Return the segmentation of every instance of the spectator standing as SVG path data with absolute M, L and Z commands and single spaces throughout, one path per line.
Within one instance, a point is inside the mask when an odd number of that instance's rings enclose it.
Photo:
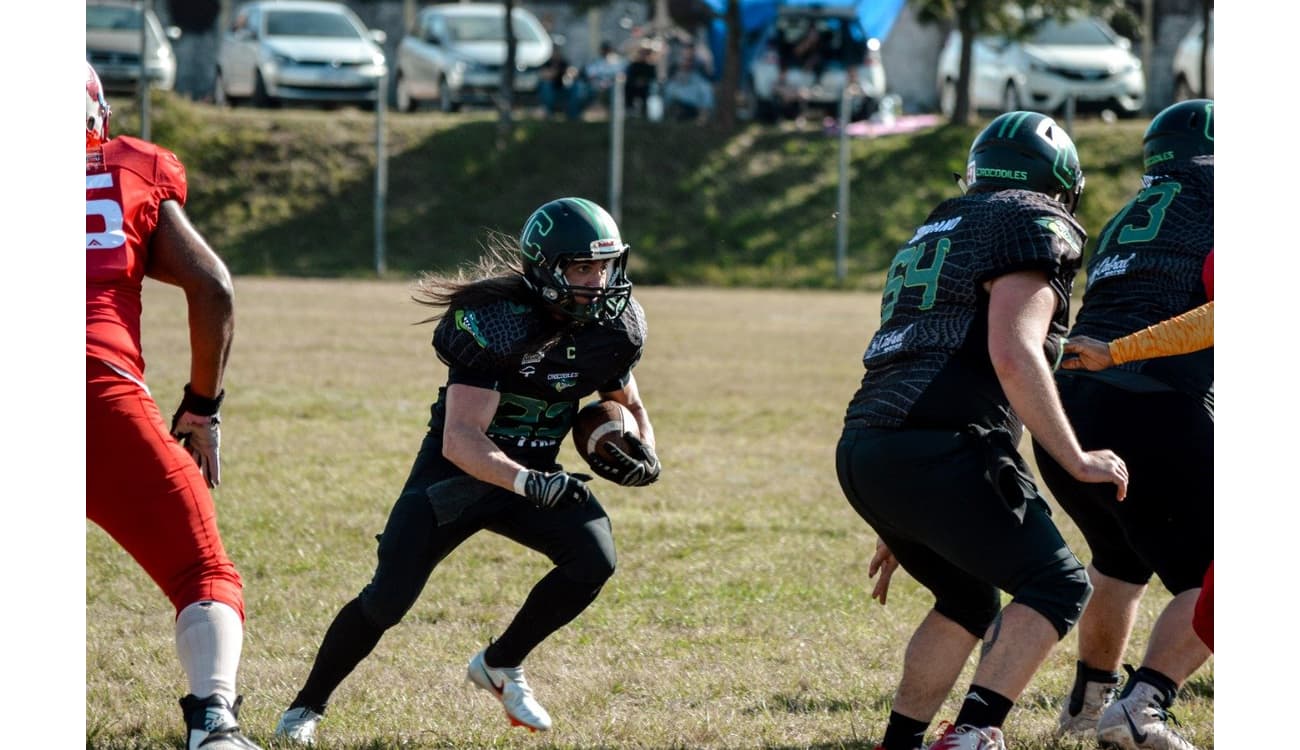
M 1090 486 L 1076 482 L 1039 444 L 1034 446 L 1040 472 L 1059 503 L 1080 529 L 1093 552 L 1089 573 L 1096 591 L 1081 619 L 1075 684 L 1061 711 L 1058 726 L 1060 733 L 1094 735 L 1100 743 L 1130 750 L 1193 750 L 1193 745 L 1168 726 L 1168 711 L 1181 685 L 1209 659 L 1210 651 L 1192 627 L 1196 604 L 1213 557 L 1214 355 L 1212 347 L 1176 356 L 1141 359 L 1102 370 L 1062 369 L 1056 374 L 1062 400 L 1084 446 L 1111 445 L 1131 464 L 1134 480 L 1129 500 L 1116 506 Z M 1086 290 L 1071 336 L 1110 341 L 1205 305 L 1212 297 L 1213 201 L 1213 102 L 1202 99 L 1179 102 L 1158 113 L 1146 130 L 1143 145 L 1145 173 L 1137 195 L 1107 223 L 1089 263 Z M 1153 573 L 1173 596 L 1154 623 L 1141 666 L 1133 672 L 1116 700 L 1123 657 L 1142 596 Z
M 651 90 L 657 79 L 657 68 L 654 60 L 652 44 L 648 41 L 642 41 L 637 45 L 627 66 L 626 95 L 626 104 L 629 110 L 639 115 L 645 114 Z
M 236 723 L 241 701 L 236 689 L 245 611 L 241 577 L 224 550 L 210 488 L 220 484 L 220 407 L 224 399 L 223 378 L 233 334 L 233 291 L 228 269 L 190 222 L 183 208 L 188 193 L 185 168 L 173 152 L 134 137 L 109 135 L 110 110 L 95 70 L 87 63 L 86 104 L 87 275 L 86 515 L 127 551 L 163 591 L 175 608 L 174 643 L 191 692 L 180 699 L 188 750 L 258 750 Z M 141 341 L 142 284 L 145 276 L 180 287 L 187 298 L 190 341 L 190 380 L 168 429 L 146 384 Z
M 1113 499 L 1123 499 L 1128 479 L 1124 462 L 1110 450 L 1082 450 L 1062 409 L 1051 374 L 1069 318 L 1069 300 L 1087 235 L 1073 216 L 1084 182 L 1075 145 L 1057 123 L 1040 113 L 1017 111 L 998 116 L 975 138 L 968 156 L 965 195 L 939 203 L 892 261 L 882 294 L 881 323 L 862 359 L 867 372 L 849 405 L 836 456 L 839 482 L 851 505 L 879 535 L 868 575 L 881 574 L 872 596 L 885 604 L 890 577 L 899 564 L 934 595 L 935 603 L 908 643 L 902 673 L 880 749 L 915 750 L 960 675 L 977 642 L 985 641 L 981 657 L 954 723 L 948 725 L 930 750 L 1006 750 L 1002 726 L 1013 706 L 1053 647 L 1075 625 L 1091 590 L 1084 567 L 1067 546 L 1016 447 L 1025 426 L 1081 481 L 1096 483 Z M 1002 608 L 1000 590 L 1013 596 Z

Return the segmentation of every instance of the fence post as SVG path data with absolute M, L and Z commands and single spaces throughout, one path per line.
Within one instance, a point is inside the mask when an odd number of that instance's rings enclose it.
M 609 182 L 609 212 L 617 224 L 622 224 L 621 205 L 623 174 L 623 148 L 625 116 L 625 95 L 626 73 L 621 71 L 616 75 L 614 85 L 610 95 L 610 111 L 609 115 L 611 136 Z
M 848 237 L 849 190 L 849 146 L 847 130 L 850 116 L 851 85 L 845 85 L 841 95 L 839 118 L 839 155 L 838 164 L 839 172 L 836 251 L 836 278 L 842 284 L 846 279 L 846 253 Z
M 374 202 L 374 246 L 376 275 L 381 276 L 386 273 L 385 220 L 387 180 L 387 162 L 385 128 L 385 117 L 387 85 L 387 73 L 376 81 L 375 126 L 376 172 Z

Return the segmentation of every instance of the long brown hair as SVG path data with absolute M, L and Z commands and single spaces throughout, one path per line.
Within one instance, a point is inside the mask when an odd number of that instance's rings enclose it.
M 516 239 L 502 232 L 491 230 L 484 241 L 484 252 L 478 259 L 462 266 L 452 274 L 423 273 L 417 283 L 411 298 L 417 303 L 437 309 L 438 313 L 418 322 L 425 323 L 437 321 L 452 307 L 471 307 L 504 298 L 535 305 L 536 300 L 524 281 L 522 262 L 518 256 Z

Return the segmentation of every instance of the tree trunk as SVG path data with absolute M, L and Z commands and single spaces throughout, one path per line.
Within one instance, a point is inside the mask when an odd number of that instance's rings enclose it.
M 1202 0 L 1201 7 L 1202 32 L 1201 51 L 1199 62 L 1200 84 L 1198 95 L 1201 98 L 1208 98 L 1209 84 L 1208 57 L 1210 53 L 1212 33 L 1211 26 L 1211 14 L 1213 7 L 1213 0 Z
M 501 74 L 501 86 L 497 101 L 499 115 L 497 139 L 497 150 L 504 150 L 509 142 L 513 127 L 513 112 L 517 50 L 517 40 L 513 30 L 512 16 L 515 5 L 514 0 L 504 0 L 505 16 L 504 14 L 506 49 L 506 57 Z
M 961 44 L 958 81 L 952 123 L 962 125 L 970 125 L 972 112 L 969 93 L 971 84 L 973 43 L 976 32 L 975 15 L 976 9 L 972 7 L 973 1 L 960 5 L 957 15 L 958 27 L 961 37 Z
M 740 76 L 741 54 L 741 37 L 742 31 L 740 9 L 740 0 L 727 0 L 725 21 L 727 30 L 726 52 L 717 105 L 717 122 L 719 129 L 729 132 L 736 128 L 736 107 Z

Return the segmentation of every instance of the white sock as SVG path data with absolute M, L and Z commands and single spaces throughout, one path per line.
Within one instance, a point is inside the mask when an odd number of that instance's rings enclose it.
M 231 706 L 237 698 L 236 676 L 242 648 L 243 628 L 239 614 L 231 607 L 220 602 L 208 600 L 188 605 L 178 615 L 175 625 L 175 634 L 178 657 L 188 678 L 190 693 L 199 698 L 205 698 L 215 693 L 221 695 Z

